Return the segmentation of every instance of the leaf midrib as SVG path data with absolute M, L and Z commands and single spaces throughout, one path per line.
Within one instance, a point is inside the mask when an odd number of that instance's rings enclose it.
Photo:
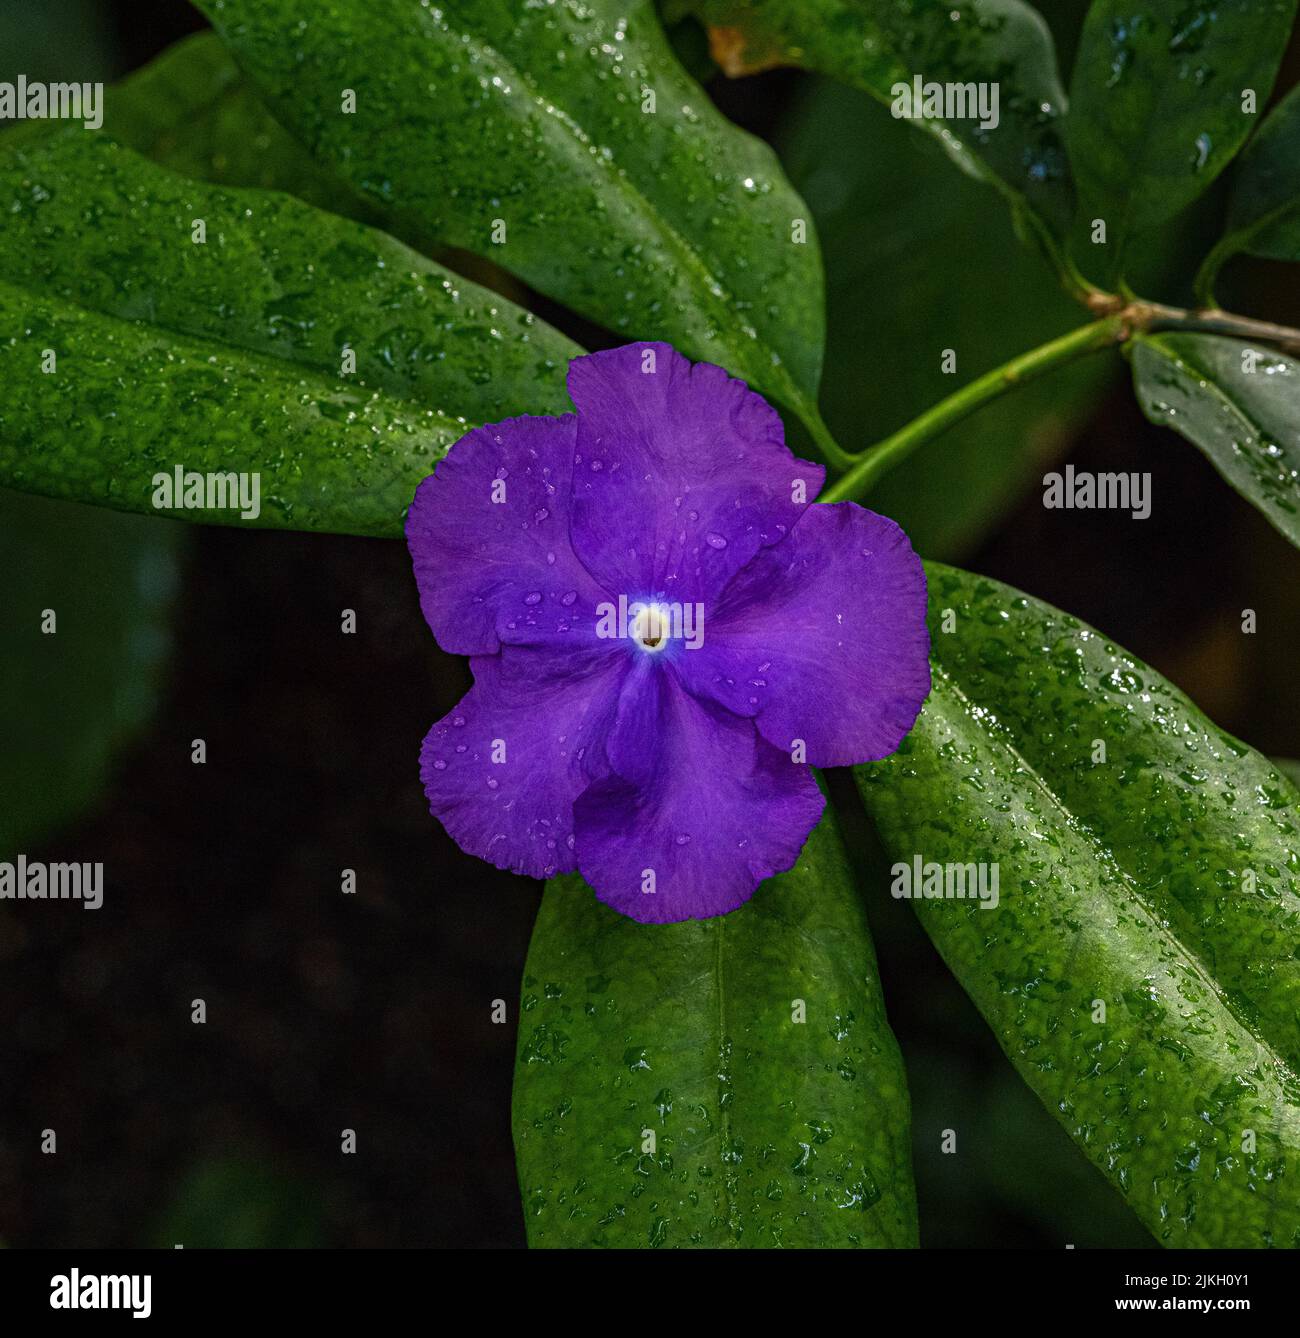
M 1259 1044 L 1269 1060 L 1292 1082 L 1297 1081 L 1297 1072 L 1256 1025 L 1244 1017 L 1203 960 L 1202 952 L 1168 928 L 1164 918 L 1150 906 L 1124 864 L 1101 840 L 1088 822 L 1070 810 L 1039 770 L 1019 749 L 1000 724 L 993 730 L 980 720 L 978 703 L 963 689 L 951 672 L 935 660 L 931 670 L 950 689 L 964 716 L 991 745 L 1011 755 L 1034 787 L 1060 815 L 1065 825 L 1080 834 L 1096 852 L 1099 865 L 1111 867 L 1130 894 L 1133 903 L 1160 939 L 1189 962 L 1208 989 L 1242 1030 Z
M 567 107 L 561 107 L 558 99 L 543 96 L 536 81 L 495 47 L 466 28 L 465 35 L 473 49 L 496 60 L 519 81 L 533 105 L 548 117 L 553 116 L 577 144 L 577 154 L 595 162 L 598 168 L 626 185 L 629 194 L 643 202 L 645 209 L 656 225 L 690 263 L 704 282 L 709 297 L 720 304 L 727 314 L 740 312 L 739 304 L 702 256 L 687 241 L 615 159 L 612 147 L 607 158 L 597 150 L 601 146 L 595 137 L 584 130 L 581 123 Z M 429 21 L 450 36 L 455 32 L 444 18 L 441 24 L 429 13 Z M 725 295 L 720 299 L 715 295 L 715 288 Z
M 1198 382 L 1204 382 L 1199 387 L 1232 411 L 1238 420 L 1255 436 L 1273 436 L 1264 423 L 1251 418 L 1242 404 L 1223 389 L 1215 371 L 1201 364 L 1189 355 L 1175 351 L 1158 337 L 1138 336 L 1143 346 L 1152 349 L 1179 371 L 1190 371 Z
M 466 44 L 492 72 L 515 80 L 535 110 L 565 131 L 571 159 L 594 162 L 597 169 L 621 188 L 620 193 L 643 205 L 645 214 L 701 284 L 713 314 L 721 317 L 720 337 L 749 361 L 753 340 L 738 342 L 728 336 L 738 320 L 751 323 L 728 285 L 724 284 L 701 253 L 697 252 L 617 161 L 611 147 L 608 158 L 598 151 L 602 143 L 585 131 L 582 124 L 559 98 L 544 95 L 535 79 L 485 39 L 465 28 L 453 28 L 444 16 L 427 10 L 420 10 L 421 20 L 446 40 L 457 40 L 463 36 Z M 764 370 L 763 375 L 780 384 L 784 398 L 794 406 L 810 404 L 809 393 L 794 382 L 783 356 L 777 354 L 779 360 Z M 669 51 L 663 52 L 665 59 L 676 61 Z M 764 336 L 761 342 L 777 352 Z M 409 211 L 403 207 L 400 212 L 409 217 Z
M 723 1159 L 732 1144 L 733 1129 L 729 1104 L 724 1104 L 722 1097 L 729 1096 L 734 1100 L 734 1092 L 723 1089 L 721 1073 L 714 1075 L 719 1088 L 719 1127 L 721 1140 L 720 1153 L 723 1193 L 726 1210 L 728 1245 L 736 1245 L 732 1231 L 737 1206 L 731 1189 L 731 1176 L 728 1164 Z M 716 918 L 714 965 L 714 977 L 717 996 L 717 1043 L 715 1049 L 717 1063 L 721 1066 L 727 1034 L 727 998 L 723 947 L 726 919 L 726 915 Z M 726 1087 L 731 1088 L 731 1075 L 728 1067 Z

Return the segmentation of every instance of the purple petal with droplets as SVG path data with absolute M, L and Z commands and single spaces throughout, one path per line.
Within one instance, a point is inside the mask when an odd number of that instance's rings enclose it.
M 894 752 L 911 727 L 930 689 L 929 640 L 924 619 L 926 600 L 924 568 L 896 523 L 851 503 L 814 506 L 784 542 L 759 554 L 733 581 L 711 611 L 702 647 L 679 656 L 676 669 L 691 692 L 713 699 L 737 714 L 754 717 L 763 736 L 788 753 L 802 739 L 807 762 L 819 766 L 847 765 L 881 758 Z
M 431 810 L 462 849 L 500 867 L 541 879 L 575 869 L 573 803 L 594 777 L 605 775 L 604 739 L 627 665 L 625 653 L 558 654 L 549 648 L 506 647 L 500 656 L 473 659 L 475 685 L 456 707 L 430 730 L 421 749 L 421 776 Z
M 641 783 L 614 776 L 592 783 L 574 804 L 579 869 L 603 902 L 645 924 L 720 916 L 744 903 L 763 879 L 792 867 L 824 808 L 824 799 L 811 773 L 759 737 L 752 723 L 690 696 L 669 670 L 637 680 L 636 691 L 647 711 L 653 711 L 653 765 L 645 769 Z M 654 872 L 653 891 L 646 891 L 648 872 Z M 646 737 L 644 724 L 636 732 L 637 740 Z
M 606 597 L 574 554 L 569 539 L 569 513 L 576 419 L 568 414 L 562 418 L 521 417 L 476 429 L 460 439 L 418 488 L 407 517 L 406 530 L 423 611 L 440 645 L 452 654 L 493 654 L 503 642 L 535 642 L 593 630 L 596 605 Z
M 656 596 L 684 602 L 710 599 L 761 547 L 781 541 L 817 495 L 825 476 L 821 466 L 796 458 L 785 445 L 781 419 L 763 399 L 720 368 L 706 363 L 692 364 L 665 343 L 643 343 L 580 357 L 570 364 L 568 387 L 579 414 L 573 485 L 572 536 L 578 555 L 603 588 L 637 598 Z

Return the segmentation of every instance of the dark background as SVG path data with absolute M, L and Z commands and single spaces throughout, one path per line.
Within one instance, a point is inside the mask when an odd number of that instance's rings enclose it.
M 149 518 L 163 605 L 153 701 L 136 707 L 114 753 L 87 806 L 26 851 L 32 859 L 102 859 L 109 874 L 103 909 L 2 903 L 0 933 L 0 1241 L 11 1246 L 225 1245 L 522 1246 L 524 1238 L 509 1131 L 515 1000 L 540 887 L 462 855 L 428 813 L 416 773 L 420 738 L 469 685 L 466 664 L 440 653 L 420 616 L 405 549 L 396 542 L 195 527 Z M 1111 380 L 1041 394 L 1033 470 L 991 489 L 988 504 L 953 534 L 921 471 L 891 479 L 890 506 L 926 551 L 1000 578 L 1087 619 L 1171 678 L 1220 724 L 1270 755 L 1300 755 L 1293 652 L 1300 639 L 1300 557 L 1179 438 L 1143 422 L 1115 359 Z M 864 353 L 859 331 L 880 310 L 885 345 L 936 363 L 946 328 L 966 313 L 1009 331 L 1004 357 L 1039 340 L 1019 333 L 1011 280 L 978 278 L 980 246 L 1003 246 L 1007 268 L 1038 264 L 1015 246 L 997 205 L 860 97 L 787 71 L 736 83 L 712 79 L 709 90 L 730 117 L 774 141 L 817 216 L 829 272 L 826 409 L 843 445 L 856 450 L 953 387 L 944 384 L 907 411 L 880 405 L 896 372 Z M 888 898 L 863 821 L 839 788 L 860 861 L 889 1009 L 911 1080 L 923 1245 L 1028 1247 L 1151 1245 L 1150 1237 L 1020 1082 L 905 906 Z M 1 77 L 115 78 L 202 23 L 181 0 L 0 5 Z M 104 535 L 80 530 L 72 507 L 39 503 L 10 570 L 2 571 L 4 655 L 40 654 L 12 633 L 51 601 L 50 552 L 93 604 L 105 579 Z M 1093 470 L 1151 470 L 1153 517 L 1045 510 L 1029 479 L 1048 457 Z M 76 667 L 53 700 L 51 734 L 69 746 L 82 728 L 72 695 L 105 679 L 112 627 L 84 636 L 72 625 L 58 639 Z M 1297 321 L 1300 296 L 1289 268 L 1244 262 L 1233 269 L 1225 299 L 1250 313 Z M 901 280 L 879 265 L 857 275 L 852 260 L 884 235 L 864 211 L 901 201 Z M 1015 432 L 994 414 L 971 433 L 972 477 L 993 480 Z M 907 203 L 933 181 L 953 210 L 929 243 L 907 232 L 924 224 Z M 0 759 L 3 803 L 59 779 L 39 755 L 18 772 Z M 53 681 L 38 669 L 1 704 L 8 728 Z M 542 303 L 543 314 L 591 347 L 615 341 Z M 1081 6 L 1064 3 L 1051 16 L 1067 60 Z M 943 282 L 929 299 L 907 286 L 907 263 Z M 1212 237 L 1214 198 L 1189 226 L 1192 246 Z M 939 1156 L 939 1130 L 958 1129 L 960 1155 Z M 706 78 L 698 32 L 677 35 Z M 1240 635 L 1241 609 L 1258 610 L 1260 633 Z M 358 635 L 340 635 L 341 609 L 357 610 Z M 42 1129 L 57 1130 L 58 1155 L 40 1155 Z M 508 1001 L 509 1025 L 490 1023 L 493 999 Z M 357 1130 L 357 1155 L 340 1155 L 342 1129 Z M 341 869 L 356 869 L 357 895 L 340 894 Z M 960 380 L 999 360 L 981 349 Z M 207 764 L 190 763 L 191 739 L 207 741 Z M 207 1025 L 190 1023 L 192 999 L 207 1001 Z M 904 174 L 886 153 L 916 156 Z

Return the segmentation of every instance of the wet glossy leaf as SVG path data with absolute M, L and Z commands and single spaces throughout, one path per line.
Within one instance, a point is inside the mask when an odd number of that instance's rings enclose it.
M 1300 862 L 1300 792 L 1265 759 L 1211 725 L 1169 682 L 1074 618 L 985 578 L 931 564 L 929 571 L 935 685 L 917 725 L 893 759 L 856 770 L 861 791 L 895 862 L 955 866 L 976 865 L 962 876 L 998 873 L 997 905 L 951 895 L 914 900 L 920 919 L 1026 1081 L 1164 1245 L 1293 1247 L 1300 1243 Z
M 29 852 L 92 802 L 104 787 L 115 751 L 144 723 L 153 707 L 160 669 L 168 646 L 167 619 L 177 577 L 176 554 L 184 529 L 173 523 L 25 496 L 0 488 L 0 624 L 4 629 L 4 653 L 0 657 L 0 698 L 7 706 L 0 719 L 0 859 Z
M 1059 125 L 1066 106 L 1051 36 L 1040 14 L 1020 0 L 901 0 L 887 5 L 868 0 L 689 0 L 688 5 L 709 25 L 714 56 L 728 74 L 737 75 L 779 64 L 797 65 L 849 83 L 893 106 L 898 82 L 911 86 L 916 75 L 928 82 L 998 89 L 997 126 L 982 126 L 980 116 L 939 115 L 914 122 L 934 136 L 962 170 L 997 187 L 1012 203 L 1023 223 L 1042 232 L 1038 218 L 1062 232 L 1068 223 L 1073 197 Z
M 548 883 L 525 968 L 513 1111 L 514 1138 L 531 1245 L 631 1247 L 913 1246 L 917 1243 L 907 1091 L 898 1049 L 885 1017 L 870 936 L 833 820 L 828 816 L 812 835 L 796 868 L 761 885 L 751 902 L 726 917 L 668 925 L 639 925 L 601 904 L 577 876 Z
M 281 195 L 215 187 L 166 172 L 109 140 L 77 129 L 50 134 L 0 157 L 0 371 L 7 388 L 0 410 L 0 481 L 31 492 L 152 511 L 155 472 L 224 470 L 260 474 L 261 515 L 242 523 L 236 510 L 187 510 L 190 519 L 388 535 L 397 534 L 416 484 L 470 424 L 569 408 L 563 374 L 576 346 L 527 312 L 426 260 L 387 236 Z M 355 373 L 345 371 L 345 349 L 355 355 Z
M 819 255 L 806 212 L 768 147 L 724 120 L 681 68 L 667 43 L 650 0 L 591 0 L 587 4 L 520 6 L 511 0 L 454 0 L 436 7 L 412 1 L 321 0 L 288 19 L 281 0 L 201 0 L 205 11 L 284 125 L 390 220 L 395 231 L 417 243 L 449 244 L 486 256 L 544 293 L 623 336 L 664 338 L 689 355 L 718 363 L 813 421 L 822 354 L 822 281 Z M 347 111 L 345 89 L 355 94 L 355 110 Z
M 1173 428 L 1202 451 L 1224 478 L 1294 544 L 1300 545 L 1300 362 L 1274 350 L 1215 335 L 1170 333 L 1135 339 L 1132 352 L 1135 391 L 1145 415 L 1153 422 Z
M 176 172 L 225 185 L 280 189 L 332 212 L 376 224 L 380 213 L 355 197 L 343 182 L 331 176 L 276 122 L 215 34 L 206 30 L 178 42 L 149 63 L 106 91 L 104 133 Z
M 1087 15 L 1073 73 L 1067 134 L 1070 158 L 1082 196 L 1081 213 L 1085 219 L 1104 218 L 1108 228 L 1104 253 L 1118 269 L 1129 235 L 1159 226 L 1202 194 L 1231 160 L 1257 121 L 1243 106 L 1244 91 L 1253 90 L 1258 108 L 1266 103 L 1295 14 L 1297 0 L 1217 0 L 1213 3 L 1191 3 L 1187 0 L 1095 0 Z
M 789 119 L 778 146 L 793 180 L 815 213 L 828 272 L 836 277 L 828 293 L 827 365 L 822 396 L 825 416 L 840 443 L 855 450 L 880 440 L 970 380 L 1026 350 L 1078 326 L 1081 313 L 1047 268 L 1024 255 L 998 196 L 952 171 L 939 149 L 924 137 L 901 133 L 887 109 L 852 88 L 817 80 Z M 1102 357 L 1083 361 L 1001 398 L 923 448 L 873 487 L 869 505 L 902 523 L 918 552 L 952 559 L 976 545 L 1066 448 L 1110 380 L 1119 374 L 1118 360 Z M 943 370 L 943 351 L 956 355 L 956 375 Z M 1004 319 L 988 318 L 994 305 Z
M 1278 103 L 1246 146 L 1234 168 L 1226 233 L 1210 256 L 1197 284 L 1207 299 L 1217 271 L 1230 256 L 1241 252 L 1286 261 L 1300 260 L 1300 88 L 1294 89 Z

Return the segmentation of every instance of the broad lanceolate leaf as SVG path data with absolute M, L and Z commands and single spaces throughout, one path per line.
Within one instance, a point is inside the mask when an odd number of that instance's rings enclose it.
M 1119 258 L 1128 235 L 1156 227 L 1201 195 L 1230 161 L 1256 123 L 1255 114 L 1243 108 L 1248 89 L 1261 109 L 1268 98 L 1296 11 L 1296 0 L 1218 0 L 1213 4 L 1188 4 L 1186 0 L 1095 0 L 1087 15 L 1072 79 L 1067 139 L 1085 218 L 1104 218 L 1107 224 L 1106 255 Z
M 990 580 L 933 564 L 929 569 L 935 686 L 916 727 L 894 758 L 857 770 L 860 789 L 896 862 L 922 865 L 923 880 L 895 879 L 898 892 L 913 891 L 921 920 L 1027 1082 L 1164 1244 L 1194 1246 L 1300 1246 L 1300 793 L 1263 758 L 1216 728 L 1171 684 L 1077 620 Z M 957 865 L 965 885 L 997 875 L 997 901 L 958 897 Z M 950 866 L 927 886 L 924 865 Z
M 386 236 L 278 194 L 227 190 L 168 173 L 107 139 L 76 128 L 55 132 L 0 157 L 0 374 L 7 389 L 0 406 L 0 481 L 25 490 L 134 510 L 153 510 L 156 473 L 230 471 L 260 475 L 260 516 L 240 518 L 240 509 L 185 510 L 191 519 L 395 535 L 417 483 L 468 426 L 525 412 L 554 412 L 568 408 L 563 372 L 578 348 L 528 313 L 426 260 Z
M 487 256 L 550 296 L 622 335 L 664 338 L 692 357 L 717 362 L 813 421 L 822 350 L 822 282 L 819 256 L 806 209 L 788 185 L 771 150 L 722 118 L 672 55 L 650 0 L 593 0 L 581 5 L 521 5 L 512 0 L 453 0 L 435 7 L 413 0 L 319 0 L 287 22 L 280 0 L 201 0 L 202 7 L 262 91 L 279 120 L 369 201 L 384 209 L 398 233 L 418 243 L 446 243 Z
M 849 82 L 903 112 L 895 85 L 947 84 L 998 89 L 997 125 L 984 127 L 972 104 L 967 115 L 935 115 L 916 122 L 938 139 L 961 169 L 996 186 L 1015 206 L 1019 222 L 1043 234 L 1043 220 L 1060 233 L 1068 226 L 1073 194 L 1060 131 L 1065 98 L 1058 74 L 1052 38 L 1040 14 L 1020 0 L 901 0 L 887 5 L 871 0 L 686 0 L 709 26 L 713 53 L 727 73 L 736 75 L 778 64 L 795 64 Z
M 208 30 L 179 41 L 141 69 L 107 90 L 103 132 L 172 170 L 224 185 L 284 190 L 322 208 L 375 224 L 380 212 L 363 204 L 339 179 L 329 176 L 302 146 L 276 122 L 215 34 Z
M 1234 168 L 1226 233 L 1207 260 L 1198 281 L 1198 289 L 1206 305 L 1210 305 L 1213 280 L 1224 261 L 1240 252 L 1287 261 L 1300 260 L 1300 88 L 1296 88 L 1281 100 L 1247 144 Z
M 104 784 L 116 749 L 148 719 L 168 642 L 167 617 L 176 582 L 176 553 L 185 530 L 175 524 L 0 490 L 0 624 L 4 629 L 4 653 L 0 657 L 0 774 L 0 860 L 29 852 L 95 799 Z
M 1146 418 L 1172 428 L 1198 447 L 1232 486 L 1263 513 L 1291 542 L 1300 546 L 1300 362 L 1275 351 L 1217 335 L 1168 333 L 1134 339 L 1131 349 L 1135 390 Z
M 868 929 L 833 819 L 828 815 L 811 836 L 796 868 L 763 884 L 745 907 L 718 919 L 640 926 L 602 905 L 578 877 L 549 882 L 526 963 L 513 1108 L 514 1138 L 530 1243 L 536 1246 L 867 1247 L 916 1245 L 916 1212 L 911 1174 L 908 1095 L 898 1049 L 885 1017 Z

